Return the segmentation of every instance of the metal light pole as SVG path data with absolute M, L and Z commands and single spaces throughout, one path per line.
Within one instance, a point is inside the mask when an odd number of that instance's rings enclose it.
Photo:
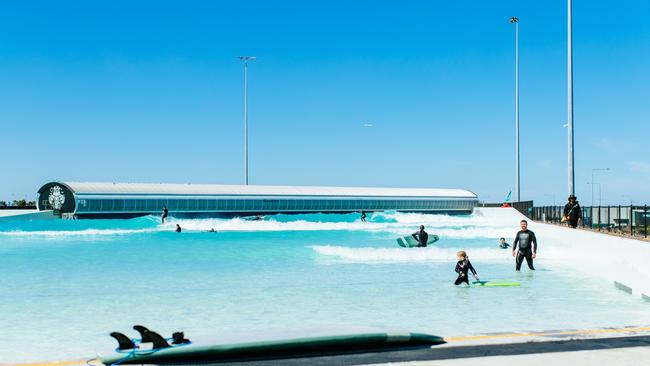
M 573 113 L 573 76 L 572 53 L 572 0 L 568 0 L 568 24 L 567 22 L 568 30 L 568 133 L 569 137 L 568 146 L 568 190 L 570 196 L 575 195 L 574 149 Z
M 587 182 L 588 185 L 589 183 L 592 187 L 592 208 L 593 206 L 593 186 L 597 185 L 599 189 L 599 208 L 602 204 L 602 199 L 601 184 L 599 183 L 595 183 L 592 181 L 591 183 Z
M 256 60 L 256 57 L 252 56 L 240 56 L 239 59 L 243 61 L 244 65 L 244 139 L 245 161 L 245 185 L 249 185 L 248 166 L 248 116 L 248 61 Z
M 594 191 L 593 187 L 595 183 L 594 182 L 594 175 L 595 171 L 608 171 L 611 169 L 609 168 L 596 168 L 592 169 L 592 178 L 591 182 L 592 184 L 591 191 L 592 189 L 591 195 L 592 193 L 591 202 L 591 206 L 593 206 L 594 202 Z M 599 191 L 600 189 L 600 184 L 599 186 Z
M 519 140 L 519 68 L 518 45 L 518 23 L 519 21 L 517 17 L 511 17 L 509 22 L 515 24 L 515 140 L 516 150 L 515 154 L 516 176 L 516 182 L 515 186 L 517 202 L 521 201 L 520 192 L 520 163 Z

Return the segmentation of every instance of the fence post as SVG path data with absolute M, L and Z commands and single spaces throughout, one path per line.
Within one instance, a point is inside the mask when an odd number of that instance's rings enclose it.
M 643 237 L 646 238 L 648 237 L 648 205 L 643 205 Z
M 617 217 L 618 219 L 618 227 L 619 233 L 621 230 L 621 207 L 619 204 L 618 209 Z
M 629 214 L 629 219 L 630 235 L 633 236 L 634 236 L 633 225 L 633 207 L 634 206 L 630 205 Z
M 601 231 L 601 206 L 598 206 L 598 231 Z

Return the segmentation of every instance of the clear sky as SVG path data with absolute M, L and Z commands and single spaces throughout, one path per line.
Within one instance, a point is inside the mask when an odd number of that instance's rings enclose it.
M 4 1 L 0 5 L 0 199 L 33 198 L 40 185 L 50 180 L 209 183 L 239 184 L 243 182 L 243 68 L 236 56 L 253 55 L 259 58 L 250 65 L 250 180 L 255 184 L 422 187 L 463 187 L 474 191 L 485 201 L 500 201 L 514 185 L 514 26 L 507 21 L 510 16 L 520 17 L 520 99 L 522 199 L 534 199 L 539 204 L 563 203 L 567 194 L 567 142 L 566 1 L 468 1 L 111 1 Z M 574 90 L 577 195 L 584 205 L 591 202 L 591 168 L 611 167 L 611 172 L 596 172 L 604 203 L 650 202 L 650 157 L 647 146 L 650 129 L 650 2 L 643 0 L 594 1 L 574 0 Z

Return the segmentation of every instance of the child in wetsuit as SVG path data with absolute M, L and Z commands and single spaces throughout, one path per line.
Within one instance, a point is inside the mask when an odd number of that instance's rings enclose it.
M 454 284 L 459 285 L 463 283 L 469 284 L 468 276 L 468 272 L 471 271 L 475 279 L 479 280 L 477 273 L 469 260 L 465 251 L 457 251 L 457 257 L 458 261 L 455 268 L 455 272 L 459 274 Z

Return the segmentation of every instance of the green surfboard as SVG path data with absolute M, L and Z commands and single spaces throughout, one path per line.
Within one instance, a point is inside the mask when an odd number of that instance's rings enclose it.
M 356 353 L 363 353 L 417 347 L 428 347 L 445 343 L 444 339 L 433 335 L 418 333 L 370 333 L 366 334 L 357 334 L 264 341 L 243 343 L 208 345 L 201 346 L 197 345 L 176 346 L 154 350 L 136 350 L 131 352 L 116 354 L 99 358 L 104 365 L 121 364 L 167 364 L 178 363 L 183 364 L 207 362 L 231 362 L 319 356 Z
M 514 282 L 504 282 L 484 281 L 473 281 L 472 284 L 479 287 L 513 287 L 520 286 L 520 283 Z
M 419 243 L 416 239 L 415 239 L 411 235 L 396 239 L 399 246 L 409 248 L 414 247 L 418 247 Z M 438 241 L 439 237 L 436 235 L 431 234 L 428 238 L 427 245 L 430 245 Z

